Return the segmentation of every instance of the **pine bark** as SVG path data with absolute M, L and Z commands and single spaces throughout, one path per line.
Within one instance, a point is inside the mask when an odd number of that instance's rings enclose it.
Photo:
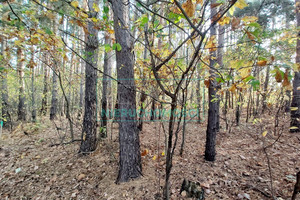
M 50 120 L 52 120 L 56 119 L 57 115 L 58 99 L 57 94 L 58 96 L 57 86 L 58 88 L 57 81 L 58 79 L 57 75 L 54 71 L 54 70 L 53 68 L 52 84 L 52 96 L 51 100 L 50 115 Z
M 48 70 L 46 66 L 44 64 L 43 66 L 44 74 L 43 87 L 42 104 L 40 112 L 41 112 L 41 115 L 46 116 L 47 112 L 48 96 Z M 47 57 L 46 60 L 47 62 Z
M 209 102 L 208 117 L 208 121 L 206 135 L 205 160 L 210 161 L 214 161 L 215 159 L 216 151 L 215 153 L 216 136 L 218 129 L 218 128 L 219 106 L 217 94 L 218 84 L 216 80 L 216 74 L 212 67 L 214 67 L 216 63 L 216 51 L 212 51 L 211 53 L 210 51 L 210 67 L 209 90 L 208 88 L 209 96 Z M 210 30 L 210 35 L 212 36 L 216 35 L 216 27 L 212 26 Z M 211 8 L 211 20 L 216 14 L 216 8 Z M 216 3 L 216 0 L 212 0 L 211 3 L 212 4 Z
M 26 121 L 26 116 L 25 99 L 25 90 L 24 73 L 24 57 L 23 52 L 21 48 L 18 48 L 17 51 L 17 57 L 18 61 L 17 67 L 19 79 L 19 95 L 18 112 L 18 120 L 22 121 Z
M 298 127 L 296 128 L 290 129 L 291 132 L 300 132 L 300 124 L 299 120 L 300 116 L 300 90 L 298 90 L 298 87 L 300 87 L 300 72 L 295 72 L 293 83 L 293 95 L 291 105 L 291 107 L 297 107 L 298 109 L 296 110 L 292 109 L 291 114 L 291 127 Z M 298 32 L 297 40 L 296 53 L 296 63 L 299 67 L 300 63 L 300 32 Z M 295 0 L 296 8 L 296 13 L 297 27 L 300 27 L 300 0 Z
M 10 124 L 11 127 L 11 117 L 9 111 L 9 103 L 8 98 L 9 98 L 8 94 L 7 77 L 7 68 L 6 68 L 4 60 L 3 61 L 3 68 L 5 68 L 1 71 L 1 77 L 2 81 L 1 87 L 2 105 L 2 114 L 1 119 L 3 122 L 3 126 L 4 128 L 8 128 Z M 5 42 L 3 37 L 2 39 L 1 46 L 1 54 L 3 55 L 3 59 L 5 59 L 4 54 L 5 47 L 6 41 Z
M 140 149 L 139 132 L 137 127 L 136 112 L 136 97 L 134 77 L 134 65 L 133 42 L 129 30 L 129 15 L 128 10 L 129 4 L 128 0 L 110 0 L 114 14 L 114 25 L 116 42 L 120 44 L 122 48 L 120 51 L 116 51 L 117 70 L 118 86 L 118 105 L 120 110 L 126 112 L 121 113 L 119 119 L 119 142 L 120 146 L 119 159 L 119 171 L 116 183 L 122 182 L 126 182 L 137 177 L 141 176 L 142 170 Z
M 95 150 L 97 146 L 96 111 L 96 101 L 97 99 L 96 94 L 97 74 L 96 67 L 97 69 L 97 64 L 98 34 L 98 30 L 96 29 L 92 20 L 89 20 L 87 24 L 88 33 L 86 35 L 86 41 L 85 52 L 86 56 L 85 79 L 85 109 L 84 114 L 82 134 L 81 139 L 82 139 L 80 147 L 79 153 L 89 153 Z M 89 14 L 89 18 L 97 18 L 98 13 L 94 9 L 94 4 L 99 5 L 99 0 L 89 0 L 88 2 Z
M 104 71 L 102 82 L 102 102 L 101 121 L 101 128 L 102 126 L 101 133 L 101 137 L 107 137 L 107 121 L 109 117 L 108 103 L 108 98 L 109 82 L 111 81 L 109 76 L 111 75 L 112 60 L 113 52 L 111 51 L 109 52 L 105 52 L 104 55 L 104 60 L 103 73 Z M 106 33 L 105 36 L 105 44 L 112 45 L 112 42 L 110 37 L 108 33 Z

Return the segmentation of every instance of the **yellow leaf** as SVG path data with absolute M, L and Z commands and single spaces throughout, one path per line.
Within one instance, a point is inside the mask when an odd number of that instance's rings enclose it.
M 294 111 L 298 110 L 298 107 L 290 107 L 291 112 L 292 111 Z
M 299 129 L 298 127 L 294 126 L 292 127 L 288 128 L 292 130 Z
M 235 3 L 235 7 L 242 9 L 248 6 L 248 4 L 244 1 L 246 0 L 239 0 Z
M 262 134 L 263 138 L 264 137 L 267 135 L 268 131 L 264 131 Z
M 229 14 L 232 16 L 234 14 L 235 8 L 233 5 L 229 10 Z
M 114 30 L 110 29 L 108 29 L 107 32 L 111 34 L 114 34 Z
M 92 17 L 94 18 L 91 18 L 92 21 L 96 23 L 98 20 L 99 19 Z
M 153 160 L 155 161 L 157 158 L 157 156 L 155 154 L 152 159 Z
M 16 46 L 20 46 L 22 42 L 23 41 L 17 40 L 14 42 Z
M 219 24 L 223 26 L 223 25 L 231 23 L 230 22 L 230 17 L 225 16 L 221 18 L 218 22 Z
M 246 23 L 251 23 L 256 21 L 259 19 L 255 16 L 246 16 L 242 18 L 242 22 L 243 21 Z
M 251 68 L 243 68 L 237 71 L 241 74 L 240 75 L 242 78 L 243 79 L 249 76 L 251 72 Z
M 165 152 L 164 151 L 160 154 L 163 156 L 165 156 Z
M 88 15 L 86 13 L 82 12 L 80 12 L 81 17 L 86 18 L 88 18 Z
M 95 12 L 99 12 L 100 10 L 97 4 L 96 5 L 94 2 L 93 7 L 95 11 Z
M 78 1 L 72 1 L 71 4 L 73 7 L 77 8 L 79 4 Z
M 216 51 L 217 50 L 216 45 L 216 38 L 217 37 L 214 36 L 210 37 L 210 38 L 205 47 L 205 48 L 209 49 L 210 52 Z

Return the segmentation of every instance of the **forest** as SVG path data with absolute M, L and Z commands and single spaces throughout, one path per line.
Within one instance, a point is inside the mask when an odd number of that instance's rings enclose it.
M 0 195 L 0 199 L 101 199 L 105 200 L 134 199 L 140 200 L 161 199 L 167 200 L 184 199 L 208 200 L 219 199 L 254 199 L 293 200 L 300 199 L 300 98 L 300 0 L 94 0 L 0 0 Z

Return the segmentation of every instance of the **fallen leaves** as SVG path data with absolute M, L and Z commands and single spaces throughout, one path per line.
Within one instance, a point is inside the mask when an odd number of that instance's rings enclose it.
M 81 174 L 77 176 L 77 180 L 80 181 L 84 179 L 85 179 L 86 175 L 85 174 Z

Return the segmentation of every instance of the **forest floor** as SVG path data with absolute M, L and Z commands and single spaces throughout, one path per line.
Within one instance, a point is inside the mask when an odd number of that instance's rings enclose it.
M 165 165 L 164 146 L 164 129 L 167 125 L 163 128 L 159 122 L 146 122 L 140 135 L 143 167 L 143 177 L 128 183 L 115 184 L 118 170 L 118 152 L 117 123 L 108 128 L 108 138 L 100 142 L 97 150 L 89 156 L 78 156 L 79 142 L 63 145 L 54 145 L 62 140 L 68 141 L 67 120 L 57 120 L 55 124 L 47 120 L 36 124 L 20 124 L 11 132 L 3 132 L 0 141 L 0 199 L 108 199 L 134 199 L 141 200 L 160 199 L 164 182 Z M 244 118 L 239 126 L 232 125 L 230 132 L 224 130 L 224 124 L 217 136 L 217 158 L 215 162 L 208 162 L 204 160 L 206 122 L 199 124 L 195 122 L 188 123 L 186 127 L 185 146 L 183 156 L 179 156 L 181 137 L 179 137 L 173 163 L 171 178 L 171 199 L 187 199 L 179 194 L 183 178 L 200 183 L 205 190 L 206 199 L 271 199 L 272 190 L 275 197 L 279 199 L 287 199 L 291 197 L 295 181 L 295 175 L 300 165 L 300 135 L 296 133 L 289 133 L 289 116 L 279 118 L 279 125 L 274 135 L 274 118 L 270 116 L 265 116 L 261 119 L 246 123 Z M 77 139 L 80 134 L 80 124 L 75 130 Z

